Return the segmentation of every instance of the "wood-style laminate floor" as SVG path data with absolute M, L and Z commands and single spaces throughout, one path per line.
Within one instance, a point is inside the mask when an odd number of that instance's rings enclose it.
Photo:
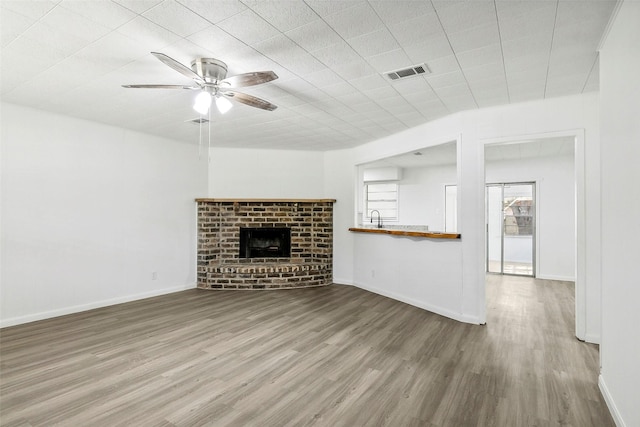
M 1 330 L 0 425 L 5 426 L 399 426 L 614 426 L 597 386 L 598 347 L 580 342 L 573 336 L 574 308 L 572 283 L 513 277 L 488 276 L 488 322 L 485 327 L 463 324 L 357 288 L 337 285 L 312 289 L 246 292 L 192 290 L 18 326 Z

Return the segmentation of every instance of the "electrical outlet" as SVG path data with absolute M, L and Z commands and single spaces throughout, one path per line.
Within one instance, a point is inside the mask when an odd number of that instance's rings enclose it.
M 157 280 L 158 276 L 158 273 L 156 272 L 152 272 L 152 280 Z
M 371 277 L 374 278 L 375 278 L 375 270 L 372 269 L 371 272 Z

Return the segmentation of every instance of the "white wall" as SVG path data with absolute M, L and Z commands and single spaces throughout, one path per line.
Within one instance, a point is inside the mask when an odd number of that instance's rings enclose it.
M 515 182 L 536 182 L 536 277 L 544 279 L 575 281 L 575 184 L 573 156 L 565 155 L 528 159 L 486 162 L 486 183 Z
M 538 216 L 537 221 L 536 270 L 538 278 L 575 281 L 575 181 L 573 161 L 573 155 L 564 155 L 530 159 L 486 162 L 486 181 L 490 183 L 501 182 L 537 182 Z M 455 164 L 439 166 L 404 168 L 401 180 L 398 181 L 399 224 L 428 225 L 431 231 L 444 231 L 444 185 L 457 183 L 457 173 Z M 521 258 L 513 258 L 508 261 L 520 262 L 533 259 L 531 255 L 532 246 L 529 239 L 528 247 L 520 236 L 510 244 L 520 245 L 524 251 Z M 513 250 L 505 253 L 517 255 Z
M 462 315 L 460 304 L 462 297 L 462 271 L 461 242 L 456 240 L 411 238 L 367 233 L 356 233 L 355 244 L 354 275 L 354 284 L 358 287 L 408 303 L 448 317 L 463 321 L 474 321 L 466 318 Z
M 640 426 L 640 408 L 638 394 L 640 378 L 640 341 L 636 327 L 640 322 L 640 284 L 637 266 L 640 255 L 640 223 L 638 216 L 640 209 L 640 198 L 638 187 L 640 180 L 640 169 L 637 164 L 640 154 L 640 86 L 638 79 L 640 64 L 640 3 L 626 0 L 622 5 L 600 53 L 600 79 L 602 158 L 602 331 L 600 386 L 618 426 Z
M 360 164 L 458 139 L 458 204 L 459 214 L 458 229 L 463 239 L 449 244 L 458 246 L 459 250 L 446 251 L 451 258 L 446 265 L 460 270 L 461 274 L 451 282 L 437 284 L 440 276 L 429 264 L 428 259 L 438 259 L 440 247 L 428 240 L 397 245 L 396 237 L 381 235 L 372 236 L 352 232 L 354 273 L 353 280 L 356 285 L 384 293 L 394 293 L 396 297 L 414 301 L 415 305 L 437 307 L 433 310 L 457 319 L 475 323 L 484 323 L 486 311 L 484 273 L 485 248 L 484 243 L 484 145 L 505 140 L 523 140 L 531 137 L 581 135 L 584 151 L 579 167 L 590 180 L 600 176 L 599 154 L 598 94 L 587 94 L 490 108 L 460 113 L 354 148 L 351 169 Z M 579 195 L 582 203 L 576 209 L 589 231 L 589 251 L 584 243 L 585 234 L 578 235 L 579 253 L 584 261 L 577 267 L 584 269 L 581 285 L 585 288 L 581 303 L 584 312 L 579 327 L 580 337 L 597 342 L 600 335 L 599 228 L 599 185 L 590 181 L 586 193 Z M 393 277 L 395 272 L 406 271 L 410 273 L 403 275 L 404 288 L 398 291 L 393 283 L 372 279 L 370 272 L 372 266 L 376 267 L 376 277 Z M 335 229 L 336 238 L 347 244 L 351 241 L 341 235 L 350 233 L 346 230 Z M 415 259 L 409 251 L 419 245 L 421 257 L 414 266 Z M 410 295 L 408 289 L 422 289 L 425 283 L 430 283 L 429 289 Z M 396 251 L 405 251 L 391 257 L 388 250 L 391 244 Z M 351 212 L 342 214 L 345 220 L 355 221 Z M 325 192 L 330 193 L 334 188 L 327 188 Z M 437 290 L 431 286 L 447 288 Z M 359 249 L 365 247 L 366 255 Z M 337 259 L 338 268 L 341 261 Z
M 465 241 L 456 240 L 447 242 L 363 233 L 351 233 L 353 257 L 353 271 L 352 284 L 429 310 L 459 320 L 474 323 L 481 323 L 475 314 L 464 310 L 463 306 L 465 298 L 462 282 L 464 271 L 462 259 L 462 248 Z M 398 154 L 457 140 L 460 127 L 460 115 L 453 115 L 353 149 L 351 169 L 361 164 Z M 335 229 L 336 239 L 341 239 L 343 234 L 350 234 L 346 229 Z M 353 226 L 355 222 L 353 210 L 348 215 Z M 341 260 L 336 258 L 336 264 L 339 269 Z
M 405 168 L 403 178 L 399 183 L 399 223 L 411 225 L 428 225 L 431 231 L 444 231 L 445 185 L 455 185 L 457 181 L 457 172 L 455 164 L 420 168 Z
M 322 198 L 337 199 L 334 208 L 334 230 L 345 231 L 353 225 L 354 212 L 355 170 L 352 150 L 338 150 L 326 153 L 309 151 L 240 149 L 215 147 L 210 149 L 211 161 L 209 172 L 209 198 Z M 333 275 L 335 283 L 348 284 L 353 283 L 353 243 L 351 234 L 338 232 L 334 234 L 334 262 Z
M 338 150 L 325 153 L 324 162 L 324 186 L 325 190 L 324 197 L 335 199 L 334 210 L 333 278 L 335 283 L 344 284 L 353 284 L 354 270 L 354 238 L 353 233 L 347 232 L 348 228 L 354 226 L 356 190 L 356 169 L 354 165 L 353 150 Z
M 209 197 L 225 198 L 324 198 L 324 153 L 309 151 L 220 148 L 215 147 L 210 149 L 211 160 L 209 170 Z
M 183 289 L 194 286 L 195 244 L 196 235 L 194 198 L 206 195 L 206 160 L 198 161 L 197 146 L 8 104 L 2 104 L 2 193 L 0 318 L 3 326 L 11 325 Z

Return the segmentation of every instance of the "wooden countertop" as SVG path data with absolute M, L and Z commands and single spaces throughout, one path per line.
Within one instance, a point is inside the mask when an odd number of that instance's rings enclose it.
M 419 231 L 387 229 L 383 228 L 380 229 L 376 228 L 361 228 L 353 227 L 348 230 L 354 232 L 374 233 L 381 234 L 386 234 L 399 236 L 416 237 L 440 239 L 460 239 L 462 235 L 455 233 L 432 232 L 424 231 Z

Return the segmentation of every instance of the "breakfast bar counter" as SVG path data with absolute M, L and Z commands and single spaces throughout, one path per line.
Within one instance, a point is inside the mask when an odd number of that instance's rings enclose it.
M 450 233 L 429 231 L 417 230 L 413 230 L 409 228 L 372 228 L 367 227 L 365 228 L 353 227 L 348 230 L 352 232 L 370 233 L 385 234 L 397 236 L 416 237 L 438 239 L 460 239 L 461 235 L 457 233 Z

